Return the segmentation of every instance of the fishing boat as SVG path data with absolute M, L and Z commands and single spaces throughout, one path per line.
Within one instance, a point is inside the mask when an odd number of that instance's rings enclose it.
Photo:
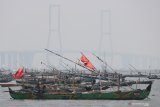
M 97 83 L 95 82 L 95 78 L 90 78 L 94 80 L 92 83 L 92 81 L 87 84 L 89 82 L 83 81 L 82 77 L 85 79 L 85 77 L 79 75 L 78 76 L 82 81 L 79 83 L 80 82 L 75 82 L 77 76 L 76 75 L 74 75 L 59 73 L 55 74 L 53 80 L 54 78 L 57 82 L 52 83 L 54 84 L 48 84 L 44 83 L 40 84 L 41 82 L 40 80 L 35 88 L 31 86 L 30 88 L 22 87 L 22 89 L 20 90 L 16 90 L 16 91 L 9 88 L 9 92 L 10 96 L 14 99 L 65 99 L 84 100 L 142 100 L 148 97 L 149 94 L 151 90 L 152 82 L 144 89 L 140 89 L 124 90 L 120 90 L 120 86 L 121 86 L 120 80 L 122 75 L 120 74 L 115 73 L 116 78 L 110 78 L 110 81 L 117 84 L 118 88 L 118 90 L 117 91 L 113 90 L 112 91 L 107 88 L 110 88 L 114 86 L 112 84 L 111 87 L 110 87 L 102 82 L 104 76 L 103 76 L 101 72 L 98 72 L 98 71 L 86 57 L 83 53 L 81 58 L 81 62 L 85 63 L 83 64 L 81 64 L 71 60 L 58 54 L 47 49 L 46 50 L 71 62 L 84 68 L 90 71 L 91 71 L 92 77 L 95 76 L 99 79 L 99 82 Z M 47 85 L 52 86 L 54 86 L 48 88 Z M 70 80 L 70 82 L 65 82 L 68 80 Z M 81 84 L 81 83 L 85 83 L 86 84 Z
M 105 92 L 98 91 L 84 92 L 60 92 L 62 91 L 56 92 L 46 91 L 42 89 L 34 90 L 33 89 L 29 90 L 17 90 L 15 91 L 10 88 L 9 87 L 9 92 L 10 96 L 14 99 L 67 99 L 84 100 L 142 100 L 148 97 L 149 93 L 150 93 L 152 84 L 149 84 L 146 89 L 137 89 L 129 91 L 123 91 L 117 90 L 119 91 Z

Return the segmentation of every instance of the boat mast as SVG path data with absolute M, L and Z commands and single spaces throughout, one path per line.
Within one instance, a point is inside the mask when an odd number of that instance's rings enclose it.
M 99 72 L 99 79 L 100 91 L 100 93 L 102 89 L 101 84 L 102 86 L 101 81 L 101 72 Z
M 120 74 L 118 74 L 118 92 L 120 89 Z
M 94 72 L 90 69 L 89 69 L 83 65 L 74 61 L 67 58 L 63 56 L 52 51 L 48 49 L 44 49 L 47 51 L 51 53 L 56 55 L 57 56 L 58 56 L 71 62 L 84 68 L 92 72 Z

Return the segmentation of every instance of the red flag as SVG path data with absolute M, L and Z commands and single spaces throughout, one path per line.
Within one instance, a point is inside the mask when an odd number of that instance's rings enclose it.
M 92 64 L 87 58 L 86 56 L 82 54 L 81 58 L 80 58 L 82 62 L 83 62 L 85 66 L 93 71 L 95 70 L 95 68 Z
M 13 74 L 13 78 L 16 79 L 22 79 L 24 75 L 24 71 L 23 68 L 19 68 L 15 74 Z

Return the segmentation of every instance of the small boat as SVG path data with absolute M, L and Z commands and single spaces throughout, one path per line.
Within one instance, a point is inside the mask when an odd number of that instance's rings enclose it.
M 33 89 L 27 90 L 21 90 L 15 91 L 10 88 L 9 89 L 10 96 L 14 99 L 67 99 L 84 100 L 142 100 L 148 97 L 149 93 L 150 93 L 152 84 L 149 84 L 146 89 L 137 89 L 129 91 L 120 91 L 104 92 L 99 91 L 77 92 L 62 92 L 61 90 L 58 92 L 52 92 L 46 91 L 42 89 L 34 90 Z
M 16 81 L 13 81 L 9 82 L 5 83 L 7 82 L 4 83 L 0 83 L 0 86 L 3 87 L 11 87 L 18 86 L 16 83 Z
M 5 84 L 0 84 L 1 87 L 10 87 L 17 86 L 19 85 L 11 83 L 7 83 Z

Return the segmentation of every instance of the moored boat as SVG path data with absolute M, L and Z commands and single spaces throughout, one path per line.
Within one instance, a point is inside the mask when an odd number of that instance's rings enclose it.
M 82 92 L 78 93 L 74 92 L 70 92 L 66 93 L 62 92 L 49 92 L 42 90 L 35 91 L 33 90 L 23 90 L 13 91 L 10 87 L 9 90 L 10 96 L 14 99 L 65 99 L 86 100 L 142 100 L 148 97 L 149 93 L 150 93 L 152 84 L 149 84 L 146 89 L 137 89 L 129 91 L 120 91 L 104 92 L 98 91 L 86 92 Z

